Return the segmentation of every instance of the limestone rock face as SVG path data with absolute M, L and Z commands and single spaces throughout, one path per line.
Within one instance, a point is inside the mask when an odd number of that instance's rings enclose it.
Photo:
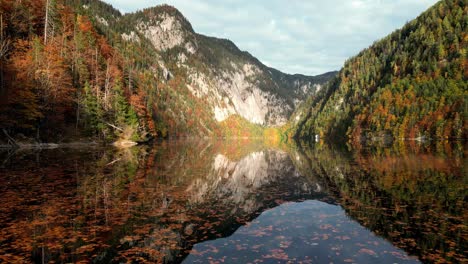
M 135 22 L 134 29 L 122 35 L 125 40 L 138 41 L 143 38 L 152 45 L 158 56 L 155 60 L 159 66 L 163 81 L 170 80 L 176 70 L 180 76 L 175 76 L 184 80 L 183 86 L 195 97 L 206 102 L 206 107 L 210 109 L 214 121 L 221 122 L 233 115 L 238 115 L 253 123 L 266 126 L 279 126 L 284 125 L 301 102 L 309 95 L 318 91 L 334 74 L 314 77 L 286 74 L 266 66 L 248 53 L 240 50 L 229 40 L 214 38 L 201 35 L 194 32 L 192 26 L 178 10 L 169 6 L 161 6 L 143 11 Z M 172 70 L 169 65 L 173 66 Z
M 180 45 L 184 43 L 186 34 L 183 30 L 181 25 L 178 20 L 174 17 L 167 14 L 161 14 L 161 16 L 155 17 L 149 22 L 142 22 L 137 25 L 136 29 L 141 33 L 149 40 L 150 40 L 156 50 L 161 51 L 165 51 Z

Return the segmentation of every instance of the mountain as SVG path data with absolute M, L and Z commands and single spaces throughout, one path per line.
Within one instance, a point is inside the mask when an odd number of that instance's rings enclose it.
M 286 124 L 291 115 L 307 96 L 320 90 L 336 73 L 329 73 L 314 77 L 286 74 L 266 66 L 250 54 L 240 50 L 231 41 L 197 34 L 187 19 L 174 7 L 163 5 L 124 15 L 110 5 L 98 0 L 73 0 L 40 2 L 29 0 L 22 1 L 4 0 L 0 6 L 2 17 L 2 43 L 8 44 L 1 65 L 2 78 L 0 126 L 12 132 L 29 134 L 36 133 L 48 137 L 63 136 L 71 130 L 82 130 L 91 135 L 107 138 L 118 136 L 140 140 L 152 136 L 248 136 L 259 135 L 263 127 L 276 127 Z
M 327 87 L 312 97 L 297 111 L 292 119 L 293 129 L 289 132 L 296 138 L 311 140 L 318 134 L 329 139 L 351 139 L 357 142 L 373 139 L 391 138 L 396 139 L 409 138 L 413 139 L 420 138 L 457 139 L 468 137 L 468 109 L 466 105 L 468 97 L 468 61 L 467 57 L 468 39 L 468 8 L 465 0 L 445 0 L 438 3 L 399 30 L 379 41 L 347 61 L 337 77 L 333 79 Z
M 169 80 L 174 77 L 179 78 L 192 95 L 207 102 L 216 121 L 221 122 L 233 115 L 239 115 L 252 123 L 270 126 L 277 126 L 285 124 L 296 107 L 307 94 L 314 92 L 330 79 L 333 73 L 315 77 L 311 77 L 300 75 L 289 75 L 265 66 L 249 53 L 241 51 L 229 40 L 214 38 L 195 33 L 191 25 L 179 11 L 171 6 L 163 5 L 127 15 L 123 19 L 126 28 L 121 31 L 123 38 L 130 42 L 139 42 L 143 39 L 150 42 L 152 47 L 158 55 L 157 64 L 153 65 L 163 73 L 163 79 Z

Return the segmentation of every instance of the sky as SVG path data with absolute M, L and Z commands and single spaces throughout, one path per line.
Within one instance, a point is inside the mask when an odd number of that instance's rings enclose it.
M 173 6 L 180 10 L 191 23 L 195 31 L 205 35 L 232 40 L 241 50 L 247 51 L 268 66 L 275 68 L 287 73 L 299 73 L 309 75 L 316 75 L 327 72 L 340 69 L 346 60 L 402 26 L 436 3 L 437 0 L 284 0 L 170 0 L 163 1 L 154 0 L 104 0 L 125 13 L 132 12 L 145 8 L 165 3 Z

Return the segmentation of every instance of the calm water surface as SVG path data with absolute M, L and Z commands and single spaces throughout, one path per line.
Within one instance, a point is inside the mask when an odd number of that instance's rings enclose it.
M 243 141 L 185 141 L 162 141 L 154 145 L 124 150 L 106 149 L 62 149 L 37 152 L 0 152 L 0 263 L 211 263 L 467 263 L 468 183 L 464 145 L 431 147 L 414 145 L 344 151 L 322 144 L 309 147 L 269 146 L 259 143 Z

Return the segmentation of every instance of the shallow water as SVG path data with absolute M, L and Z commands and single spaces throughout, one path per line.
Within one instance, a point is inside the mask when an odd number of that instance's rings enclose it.
M 368 149 L 351 152 L 320 144 L 309 147 L 271 146 L 249 141 L 161 141 L 154 145 L 118 151 L 114 149 L 62 149 L 37 152 L 0 153 L 0 262 L 22 262 L 51 263 L 56 262 L 110 263 L 114 262 L 201 263 L 376 263 L 467 262 L 467 190 L 466 161 L 463 147 L 437 146 L 404 146 Z

